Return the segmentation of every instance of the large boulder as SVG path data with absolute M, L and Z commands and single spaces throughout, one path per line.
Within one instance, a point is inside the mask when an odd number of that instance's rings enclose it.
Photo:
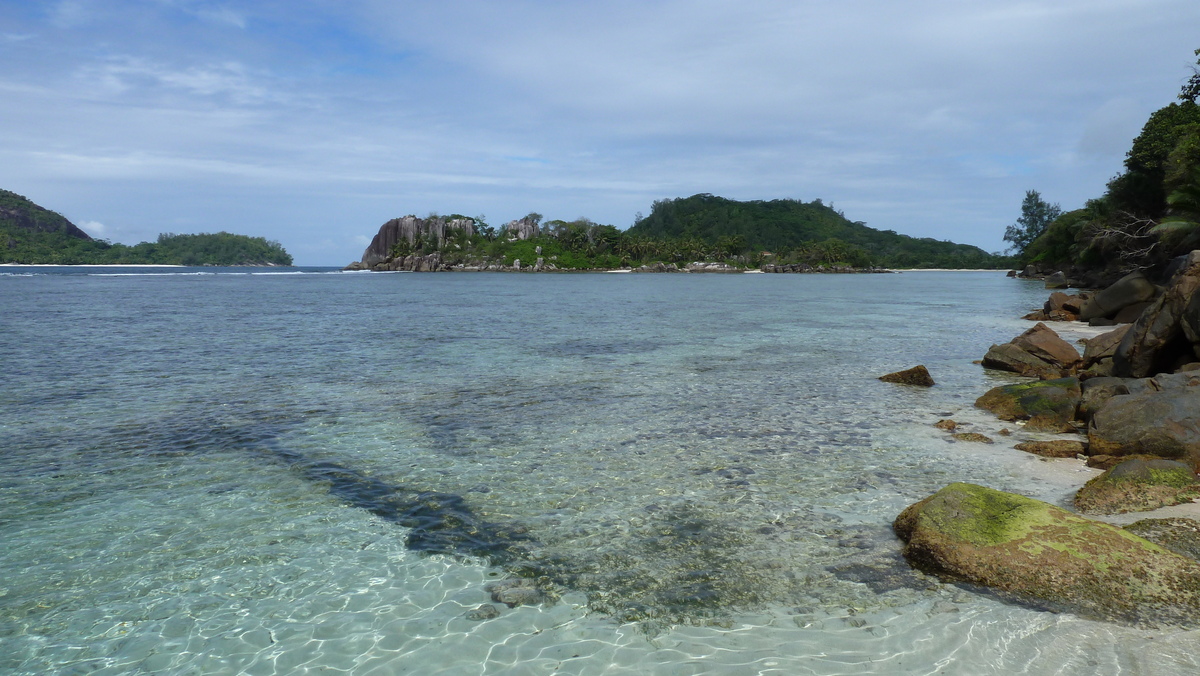
M 414 246 L 417 237 L 428 236 L 435 238 L 440 246 L 451 231 L 464 230 L 468 236 L 474 234 L 474 220 L 469 218 L 449 220 L 443 217 L 419 218 L 413 215 L 392 219 L 383 224 L 364 252 L 361 261 L 361 266 L 366 269 L 377 269 L 379 264 L 392 260 L 394 246 L 402 241 Z
M 1041 501 L 972 484 L 954 483 L 904 510 L 894 522 L 894 530 L 905 543 L 902 554 L 918 569 L 953 580 L 988 587 L 1020 600 L 1101 619 L 1150 624 L 1195 623 L 1200 615 L 1200 564 L 1112 525 L 1092 521 Z
M 1197 354 L 1184 331 L 1184 315 L 1200 287 L 1200 249 L 1189 254 L 1185 266 L 1171 281 L 1166 291 L 1149 307 L 1140 316 L 1123 338 L 1114 356 L 1114 375 L 1139 378 L 1170 371 L 1182 364 L 1196 359 Z
M 1129 379 L 1113 377 L 1095 377 L 1082 381 L 1081 386 L 1082 398 L 1077 413 L 1080 420 L 1090 421 L 1094 414 L 1106 404 L 1115 396 L 1130 394 Z
M 1177 553 L 1195 559 L 1200 559 L 1200 522 L 1192 519 L 1174 517 L 1176 518 L 1144 519 L 1124 527 L 1126 530 Z
M 1089 448 L 1092 454 L 1119 456 L 1142 454 L 1180 460 L 1200 468 L 1200 387 L 1183 387 L 1158 391 L 1146 391 L 1136 394 L 1114 396 L 1092 415 L 1088 429 Z
M 1069 368 L 1077 363 L 1080 358 L 1078 351 L 1069 343 L 1062 339 L 1058 334 L 1043 323 L 1040 322 L 1013 339 L 1011 343 L 1026 352 L 1055 366 L 1062 368 Z
M 1078 378 L 1071 377 L 994 387 L 976 400 L 975 406 L 989 411 L 1006 421 L 1027 420 L 1026 430 L 1033 431 L 1061 432 L 1074 430 L 1072 423 L 1081 400 L 1081 386 Z
M 1070 282 L 1063 271 L 1057 271 L 1045 277 L 1044 282 L 1045 289 L 1061 289 L 1070 287 Z
M 981 363 L 985 368 L 1007 371 L 1030 377 L 1055 376 L 1062 375 L 1059 368 L 1023 350 L 1010 342 L 998 345 L 992 345 L 984 357 Z
M 1093 365 L 1103 359 L 1113 357 L 1123 337 L 1130 329 L 1132 325 L 1127 325 L 1096 336 L 1086 341 L 1082 359 L 1085 367 Z
M 1176 461 L 1158 458 L 1135 458 L 1123 461 L 1087 482 L 1076 494 L 1074 501 L 1076 507 L 1085 514 L 1112 514 L 1152 510 L 1157 508 L 1189 502 L 1200 495 L 1200 483 L 1189 465 Z
M 1082 305 L 1079 318 L 1086 321 L 1096 317 L 1111 317 L 1126 306 L 1151 300 L 1157 293 L 1157 287 L 1147 279 L 1142 272 L 1138 271 L 1125 276 L 1107 288 L 1095 294 Z

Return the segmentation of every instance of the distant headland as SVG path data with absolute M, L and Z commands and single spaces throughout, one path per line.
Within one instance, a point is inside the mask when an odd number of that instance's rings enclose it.
M 878 230 L 853 220 L 818 199 L 810 203 L 788 199 L 765 201 L 738 201 L 701 193 L 692 197 L 656 201 L 649 214 L 624 231 L 583 218 L 572 221 L 546 220 L 535 212 L 495 228 L 479 217 L 432 214 L 422 219 L 414 215 L 391 219 L 382 225 L 361 257 L 346 269 L 386 271 L 540 271 L 625 270 L 651 272 L 736 272 L 754 270 L 765 272 L 866 272 L 895 268 L 1006 269 L 1013 260 L 972 246 Z
M 262 238 L 221 232 L 210 234 L 160 234 L 156 242 L 144 242 L 131 246 L 94 239 L 61 215 L 38 205 L 22 196 L 7 190 L 0 190 L 0 263 L 17 264 L 84 265 L 175 265 L 198 266 L 292 266 L 292 258 L 279 243 Z

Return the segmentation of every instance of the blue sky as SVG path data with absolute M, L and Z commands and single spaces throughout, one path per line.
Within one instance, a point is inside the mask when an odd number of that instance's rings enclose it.
M 414 2 L 374 0 L 71 0 L 31 2 L 0 0 L 0 185 L 61 213 L 95 236 L 127 243 L 153 239 L 161 232 L 237 232 L 277 239 L 301 264 L 342 265 L 356 258 L 384 220 L 411 213 L 483 214 L 494 226 L 533 211 L 564 220 L 584 216 L 625 229 L 656 200 L 706 192 L 736 199 L 819 198 L 872 227 L 1001 249 L 1003 228 L 1014 221 L 1027 188 L 1069 210 L 1102 193 L 1150 112 L 1173 101 L 1200 46 L 1200 3 L 1194 0 L 914 1 L 513 0 Z

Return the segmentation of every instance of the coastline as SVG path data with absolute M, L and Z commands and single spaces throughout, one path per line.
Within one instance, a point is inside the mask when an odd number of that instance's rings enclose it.
M 9 263 L 0 263 L 0 267 L 17 267 L 21 268 L 50 267 L 91 268 L 110 268 L 114 267 L 131 268 L 180 268 L 189 266 L 170 264 L 31 264 Z M 192 266 L 195 267 L 204 267 L 202 266 Z

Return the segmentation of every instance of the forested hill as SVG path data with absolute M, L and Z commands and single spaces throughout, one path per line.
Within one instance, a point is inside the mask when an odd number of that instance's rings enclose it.
M 839 212 L 817 200 L 810 203 L 787 199 L 764 201 L 736 201 L 708 194 L 699 194 L 691 197 L 656 201 L 649 215 L 639 220 L 628 230 L 629 234 L 658 239 L 691 238 L 714 241 L 724 238 L 738 238 L 751 250 L 765 250 L 780 253 L 813 244 L 834 240 L 863 248 L 877 264 L 893 267 L 1002 267 L 1005 261 L 977 247 L 926 238 L 915 238 L 892 231 L 881 231 L 847 219 Z
M 64 217 L 10 191 L 0 190 L 0 263 L 73 265 L 78 264 L 157 264 L 211 266 L 291 266 L 292 258 L 279 243 L 262 238 L 221 232 L 213 234 L 161 234 L 155 242 L 143 242 L 133 246 L 94 240 Z
M 10 191 L 0 189 L 0 226 L 40 233 L 57 233 L 67 237 L 86 241 L 90 241 L 92 238 L 60 214 L 43 208 L 24 197 Z

